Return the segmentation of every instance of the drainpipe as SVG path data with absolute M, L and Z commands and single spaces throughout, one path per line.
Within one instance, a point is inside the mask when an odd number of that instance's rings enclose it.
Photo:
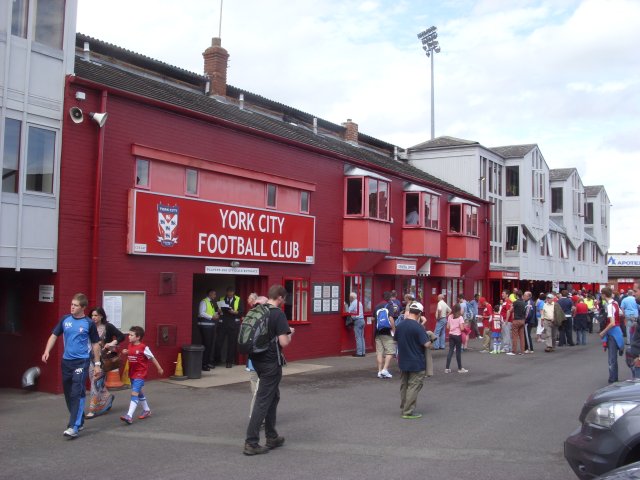
M 90 294 L 93 300 L 93 304 L 98 304 L 98 291 L 97 286 L 99 255 L 99 232 L 101 205 L 101 193 L 104 152 L 105 126 L 101 127 L 98 126 L 98 144 L 94 202 L 94 209 L 92 231 L 92 250 Z M 106 90 L 102 90 L 101 99 L 100 112 L 104 114 L 107 110 L 107 100 L 108 94 Z

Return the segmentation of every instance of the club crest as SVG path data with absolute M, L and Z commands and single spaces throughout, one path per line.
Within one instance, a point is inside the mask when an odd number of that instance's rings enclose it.
M 179 207 L 160 204 L 159 203 L 157 208 L 158 214 L 158 228 L 159 234 L 157 241 L 162 245 L 166 247 L 172 247 L 178 243 L 178 223 Z

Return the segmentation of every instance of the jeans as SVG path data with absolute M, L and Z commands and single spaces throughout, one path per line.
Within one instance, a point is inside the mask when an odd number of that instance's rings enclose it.
M 402 415 L 409 415 L 413 414 L 417 400 L 417 396 L 423 387 L 423 383 L 425 376 L 425 370 L 417 372 L 409 372 L 401 371 L 401 381 L 400 390 Z
M 69 419 L 68 426 L 77 429 L 84 423 L 84 407 L 86 391 L 85 386 L 89 369 L 90 359 L 84 359 L 62 360 L 62 383 L 66 404 L 70 415 Z
M 609 375 L 608 383 L 618 382 L 618 348 L 617 344 L 615 340 L 612 336 L 608 336 L 607 347 Z
M 631 367 L 632 378 L 637 379 L 635 378 L 640 378 L 640 367 L 634 367 Z
M 502 327 L 501 335 L 502 339 L 502 352 L 511 352 L 513 348 L 511 335 L 512 325 L 510 322 L 505 322 Z
M 365 323 L 364 318 L 354 318 L 354 323 L 353 325 L 356 344 L 356 354 L 360 355 L 364 355 L 366 352 L 365 342 L 364 335 Z
M 633 317 L 629 316 L 630 317 L 626 317 L 626 334 L 627 332 L 626 341 L 626 345 L 630 345 L 630 341 L 633 336 L 637 323 L 637 317 Z
M 586 336 L 587 330 L 583 329 L 578 329 L 580 330 L 576 330 L 576 344 L 579 345 L 586 345 Z
M 563 346 L 568 345 L 573 346 L 575 345 L 572 337 L 573 325 L 573 317 L 569 315 L 565 315 L 565 320 L 562 325 L 559 329 L 559 346 Z
M 445 329 L 447 322 L 446 316 L 437 320 L 436 327 L 434 333 L 437 337 L 434 343 L 434 349 L 445 349 Z
M 268 438 L 274 438 L 278 436 L 276 428 L 277 407 L 280 399 L 279 384 L 282 378 L 282 368 L 277 365 L 264 365 L 254 362 L 253 365 L 259 378 L 258 387 L 246 434 L 246 443 L 251 444 L 255 444 L 259 443 L 261 423 L 265 422 L 265 436 Z
M 447 357 L 446 365 L 446 369 L 449 369 L 452 357 L 455 350 L 457 364 L 459 371 L 462 367 L 461 357 L 462 341 L 462 335 L 453 335 L 449 334 L 449 351 Z

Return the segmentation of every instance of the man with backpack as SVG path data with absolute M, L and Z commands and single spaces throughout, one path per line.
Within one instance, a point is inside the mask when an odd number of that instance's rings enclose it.
M 263 454 L 284 444 L 285 438 L 277 434 L 276 427 L 277 408 L 280 397 L 279 386 L 282 376 L 282 366 L 285 360 L 280 350 L 290 344 L 294 329 L 289 326 L 287 319 L 281 308 L 285 301 L 287 292 L 282 285 L 274 285 L 269 288 L 267 305 L 268 309 L 268 315 L 258 318 L 249 329 L 243 320 L 238 341 L 240 350 L 247 348 L 249 357 L 259 378 L 259 384 L 254 406 L 247 429 L 245 444 L 243 454 L 248 455 Z M 259 445 L 260 433 L 260 427 L 264 420 L 266 442 L 265 446 Z M 252 346 L 247 347 L 249 336 L 244 333 L 251 329 L 256 336 Z M 252 311 L 247 313 L 247 317 L 253 316 Z M 266 332 L 262 333 L 265 326 Z M 261 341 L 264 336 L 266 341 Z M 263 307 L 259 305 L 253 308 Z
M 393 337 L 393 333 L 395 330 L 395 321 L 392 314 L 394 310 L 391 293 L 387 291 L 383 294 L 384 301 L 380 303 L 373 309 L 376 317 L 375 342 L 376 348 L 376 357 L 378 370 L 377 377 L 383 379 L 392 378 L 392 374 L 388 370 L 389 365 L 393 356 L 396 352 L 396 346 Z

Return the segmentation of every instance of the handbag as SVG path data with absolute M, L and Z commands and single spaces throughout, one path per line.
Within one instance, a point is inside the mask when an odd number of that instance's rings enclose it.
M 352 326 L 354 324 L 354 320 L 352 316 L 348 315 L 345 318 L 345 326 L 348 327 Z
M 114 370 L 119 369 L 121 365 L 120 361 L 120 357 L 118 353 L 114 351 L 103 350 L 101 355 L 102 359 L 102 368 L 103 372 L 108 372 Z

